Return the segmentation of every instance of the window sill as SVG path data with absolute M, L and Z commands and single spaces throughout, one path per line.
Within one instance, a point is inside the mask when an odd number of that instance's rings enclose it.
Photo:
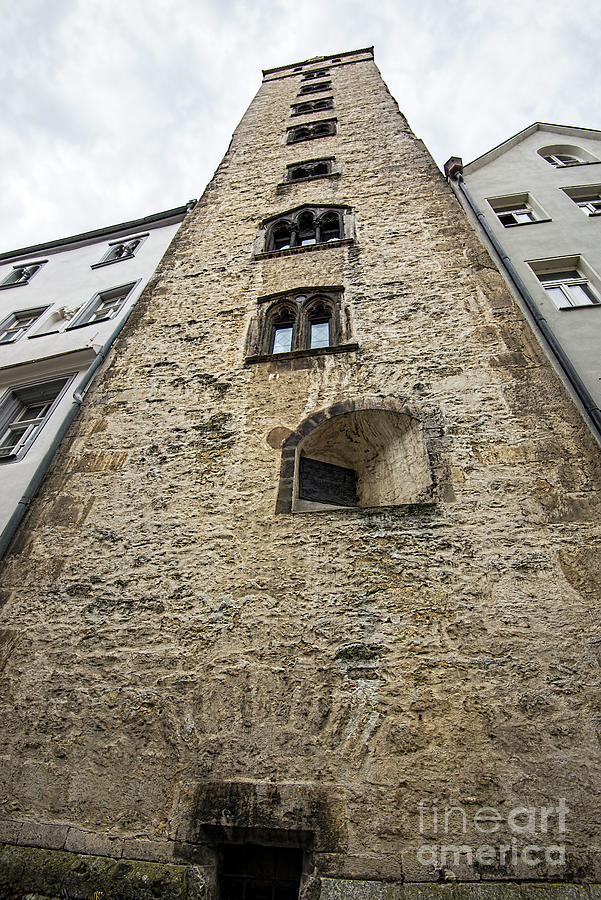
M 30 279 L 28 281 L 18 282 L 16 283 L 0 285 L 0 290 L 5 290 L 19 287 L 28 286 Z
M 301 138 L 292 140 L 287 140 L 286 144 L 289 146 L 293 146 L 297 144 L 309 141 L 321 139 L 328 138 L 336 136 L 336 132 L 328 134 L 311 135 L 306 137 Z
M 256 254 L 253 258 L 255 260 L 261 260 L 269 258 L 274 258 L 294 255 L 305 252 L 320 251 L 335 247 L 347 246 L 355 242 L 353 238 L 346 238 L 340 240 L 323 242 L 323 243 L 264 252 Z
M 554 164 L 554 168 L 561 170 L 568 168 L 584 166 L 600 164 L 601 160 L 595 160 L 591 161 L 580 161 L 572 163 L 564 164 L 560 166 Z
M 299 358 L 312 357 L 316 357 L 340 353 L 358 351 L 359 345 L 355 342 L 326 347 L 309 349 L 301 349 L 288 352 L 275 354 L 271 353 L 251 356 L 247 356 L 245 360 L 246 364 L 250 364 L 269 361 L 269 362 L 291 360 Z
M 293 112 L 290 114 L 290 118 L 296 118 L 296 117 L 309 115 L 313 116 L 317 113 L 323 112 L 327 112 L 334 108 L 333 103 L 333 98 L 318 98 L 327 101 L 332 100 L 332 104 L 324 109 L 315 110 L 299 111 Z
M 296 497 L 291 511 L 293 515 L 298 513 L 303 514 L 314 513 L 318 514 L 331 513 L 339 514 L 344 512 L 364 515 L 376 514 L 381 512 L 392 513 L 396 512 L 403 516 L 430 512 L 437 508 L 437 503 L 434 499 L 378 506 L 344 506 L 304 500 Z
M 123 262 L 134 258 L 136 254 L 130 254 L 132 255 L 121 257 L 116 259 L 103 261 L 96 263 L 90 265 L 90 268 L 95 269 Z
M 597 308 L 601 309 L 601 303 L 593 303 L 589 304 L 572 305 L 564 307 L 557 308 L 557 312 L 562 312 L 576 310 L 586 310 L 590 309 Z
M 341 178 L 341 172 L 333 172 L 292 180 L 279 183 L 276 187 L 276 193 L 283 193 L 286 188 L 292 187 L 295 185 L 317 180 L 329 178 Z
M 92 321 L 88 322 L 83 322 L 78 324 L 74 324 L 67 327 L 64 331 L 69 331 L 108 321 L 115 317 L 108 316 L 96 319 Z
M 534 225 L 551 222 L 553 220 L 550 218 L 543 218 L 545 219 L 540 219 L 527 222 L 517 223 L 512 223 L 502 226 L 505 228 L 517 228 L 525 226 Z

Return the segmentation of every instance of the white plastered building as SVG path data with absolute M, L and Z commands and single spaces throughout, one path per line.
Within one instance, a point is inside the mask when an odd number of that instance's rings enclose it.
M 494 248 L 494 254 L 515 293 L 516 279 L 512 277 L 512 266 L 532 302 L 532 309 L 527 303 L 526 314 L 582 411 L 590 418 L 599 439 L 601 432 L 601 225 L 601 132 L 593 129 L 542 123 L 535 123 L 463 167 L 460 158 L 452 157 L 445 166 L 445 171 L 456 194 L 486 243 Z
M 3 553 L 38 486 L 66 427 L 77 411 L 84 393 L 106 353 L 158 265 L 194 201 L 186 205 L 132 221 L 54 241 L 0 254 L 0 541 Z

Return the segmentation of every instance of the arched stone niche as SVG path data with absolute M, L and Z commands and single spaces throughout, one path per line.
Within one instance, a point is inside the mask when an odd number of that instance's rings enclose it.
M 383 398 L 375 400 L 346 401 L 314 414 L 304 421 L 283 443 L 277 512 L 332 510 L 353 507 L 369 508 L 398 506 L 432 501 L 432 476 L 420 421 L 409 408 L 394 398 Z

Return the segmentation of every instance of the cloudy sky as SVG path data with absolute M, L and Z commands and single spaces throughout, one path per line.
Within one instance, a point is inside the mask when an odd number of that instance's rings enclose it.
M 260 84 L 261 69 L 374 44 L 376 63 L 416 134 L 425 141 L 440 166 L 453 153 L 467 162 L 536 120 L 601 128 L 601 78 L 599 60 L 601 5 L 598 0 L 355 0 L 93 0 L 0 0 L 3 11 L 0 33 L 3 110 L 1 130 L 0 252 L 161 211 L 199 197 L 226 149 L 233 130 Z

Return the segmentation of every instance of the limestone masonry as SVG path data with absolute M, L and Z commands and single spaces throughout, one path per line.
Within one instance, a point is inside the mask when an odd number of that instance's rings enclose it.
M 4 562 L 0 600 L 1 756 L 0 896 L 122 897 L 291 898 L 455 898 L 599 898 L 601 675 L 599 448 L 559 381 L 440 172 L 397 108 L 368 49 L 268 70 L 211 183 L 180 229 L 93 386 Z

